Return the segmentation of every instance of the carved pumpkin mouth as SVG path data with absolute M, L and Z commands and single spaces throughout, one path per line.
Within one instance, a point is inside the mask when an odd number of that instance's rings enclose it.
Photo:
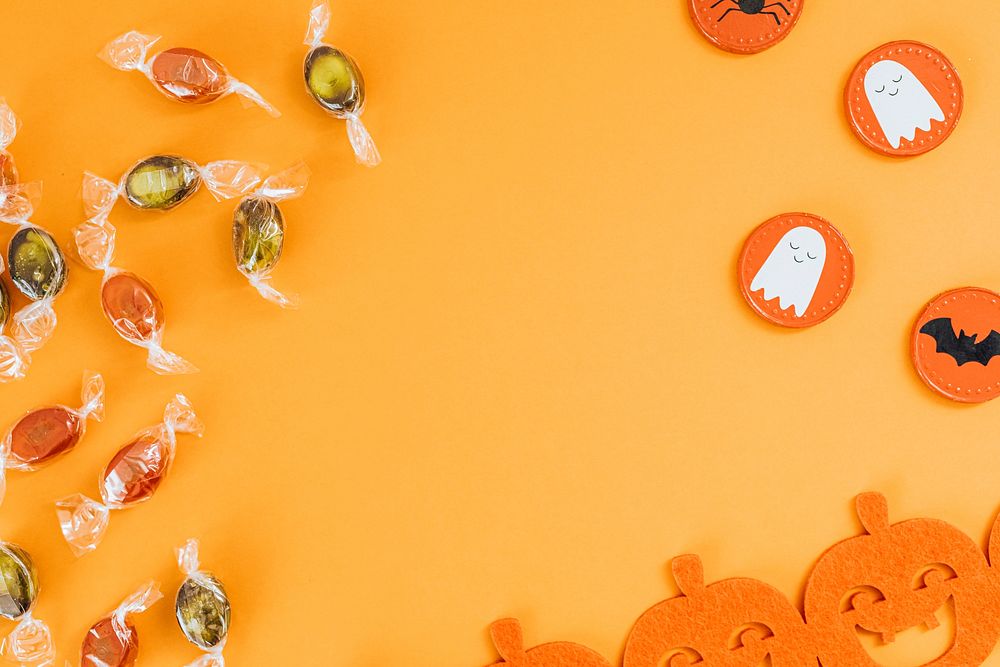
M 693 659 L 693 663 L 691 657 L 676 654 L 667 660 L 664 667 L 689 667 L 700 667 L 707 663 L 699 657 Z M 773 664 L 770 653 L 767 653 L 757 664 L 751 667 L 773 667 Z
M 869 629 L 859 625 L 855 627 L 859 642 L 874 663 L 883 667 L 916 667 L 933 662 L 950 652 L 955 640 L 956 622 L 954 597 L 949 595 L 941 606 L 924 622 L 899 631 L 878 631 Z

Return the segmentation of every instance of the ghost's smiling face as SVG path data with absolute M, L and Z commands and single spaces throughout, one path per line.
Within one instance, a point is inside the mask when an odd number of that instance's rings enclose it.
M 931 120 L 945 121 L 944 114 L 940 106 L 924 85 L 907 67 L 893 60 L 881 60 L 872 65 L 865 75 L 864 86 L 867 98 L 882 130 L 892 147 L 898 150 L 902 137 L 912 142 L 917 128 L 927 131 L 931 130 Z
M 821 233 L 812 227 L 800 226 L 792 229 L 783 236 L 754 277 L 750 287 L 751 292 L 764 289 L 764 300 L 779 298 L 779 306 L 783 310 L 793 305 L 796 317 L 802 317 L 806 312 L 813 297 L 825 265 L 826 251 L 826 243 Z

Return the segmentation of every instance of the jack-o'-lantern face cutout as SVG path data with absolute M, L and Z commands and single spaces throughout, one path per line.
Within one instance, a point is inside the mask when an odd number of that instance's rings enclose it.
M 608 661 L 592 650 L 577 644 L 566 642 L 555 642 L 541 645 L 531 649 L 525 649 L 522 630 L 519 621 L 509 618 L 494 622 L 490 628 L 490 634 L 501 660 L 492 664 L 491 667 L 502 665 L 513 667 L 610 667 Z
M 816 664 L 816 651 L 812 648 L 803 618 L 783 594 L 765 583 L 747 578 L 728 579 L 706 586 L 700 559 L 692 554 L 675 558 L 671 568 L 682 595 L 657 604 L 641 616 L 633 628 L 626 643 L 624 667 L 685 667 L 692 665 L 735 667 L 802 667 Z
M 923 665 L 965 667 L 981 664 L 991 652 L 997 638 L 995 600 L 988 564 L 982 550 L 964 533 L 944 522 L 931 519 L 916 519 L 889 525 L 886 499 L 879 493 L 865 493 L 857 498 L 857 513 L 867 534 L 843 541 L 824 553 L 809 578 L 805 595 L 806 620 L 815 633 L 820 660 L 825 665 L 849 664 L 853 667 L 874 667 L 879 665 L 859 639 L 860 633 L 872 633 L 888 645 L 901 632 L 923 626 L 934 632 L 948 633 L 951 629 L 938 622 L 954 620 L 953 641 L 947 651 Z

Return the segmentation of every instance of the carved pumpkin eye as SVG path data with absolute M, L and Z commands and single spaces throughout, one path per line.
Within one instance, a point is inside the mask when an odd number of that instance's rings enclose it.
M 729 647 L 732 651 L 746 647 L 748 643 L 759 642 L 770 638 L 774 636 L 774 632 L 765 624 L 757 622 L 752 622 L 740 626 L 731 634 L 729 641 Z
M 699 652 L 689 647 L 670 649 L 660 660 L 657 664 L 657 667 L 687 667 L 691 665 L 699 664 L 703 663 L 703 658 Z
M 877 588 L 873 586 L 863 585 L 851 589 L 842 597 L 840 608 L 841 613 L 862 609 L 886 600 L 884 594 Z
M 957 574 L 952 567 L 943 563 L 935 563 L 922 567 L 914 578 L 913 586 L 914 590 L 919 590 L 940 584 L 948 580 L 957 578 Z

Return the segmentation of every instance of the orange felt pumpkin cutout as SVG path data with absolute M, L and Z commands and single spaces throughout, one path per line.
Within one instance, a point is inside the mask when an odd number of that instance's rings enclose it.
M 774 667 L 803 667 L 817 664 L 816 653 L 810 642 L 810 637 L 800 613 L 782 593 L 762 581 L 746 578 L 728 579 L 706 586 L 701 561 L 696 555 L 684 555 L 674 559 L 671 564 L 674 578 L 682 594 L 653 606 L 638 619 L 629 636 L 625 648 L 624 667 L 684 667 L 691 665 L 753 667 L 768 663 Z
M 815 637 L 820 660 L 824 667 L 877 667 L 858 637 L 858 630 L 881 635 L 883 642 L 891 642 L 897 633 L 922 624 L 934 629 L 939 621 L 935 614 L 947 605 L 953 605 L 955 623 L 954 640 L 945 653 L 925 665 L 936 667 L 967 667 L 980 664 L 990 655 L 1000 632 L 997 592 L 983 551 L 966 535 L 946 522 L 932 519 L 914 519 L 889 525 L 887 500 L 879 493 L 863 493 L 856 498 L 857 513 L 866 534 L 844 540 L 826 551 L 816 564 L 808 580 L 805 595 L 805 617 Z
M 524 647 L 523 635 L 520 623 L 515 619 L 509 618 L 496 621 L 490 627 L 490 634 L 501 660 L 491 665 L 509 665 L 513 667 L 610 667 L 608 661 L 594 651 L 581 645 L 567 642 L 555 642 L 546 644 L 527 650 Z

